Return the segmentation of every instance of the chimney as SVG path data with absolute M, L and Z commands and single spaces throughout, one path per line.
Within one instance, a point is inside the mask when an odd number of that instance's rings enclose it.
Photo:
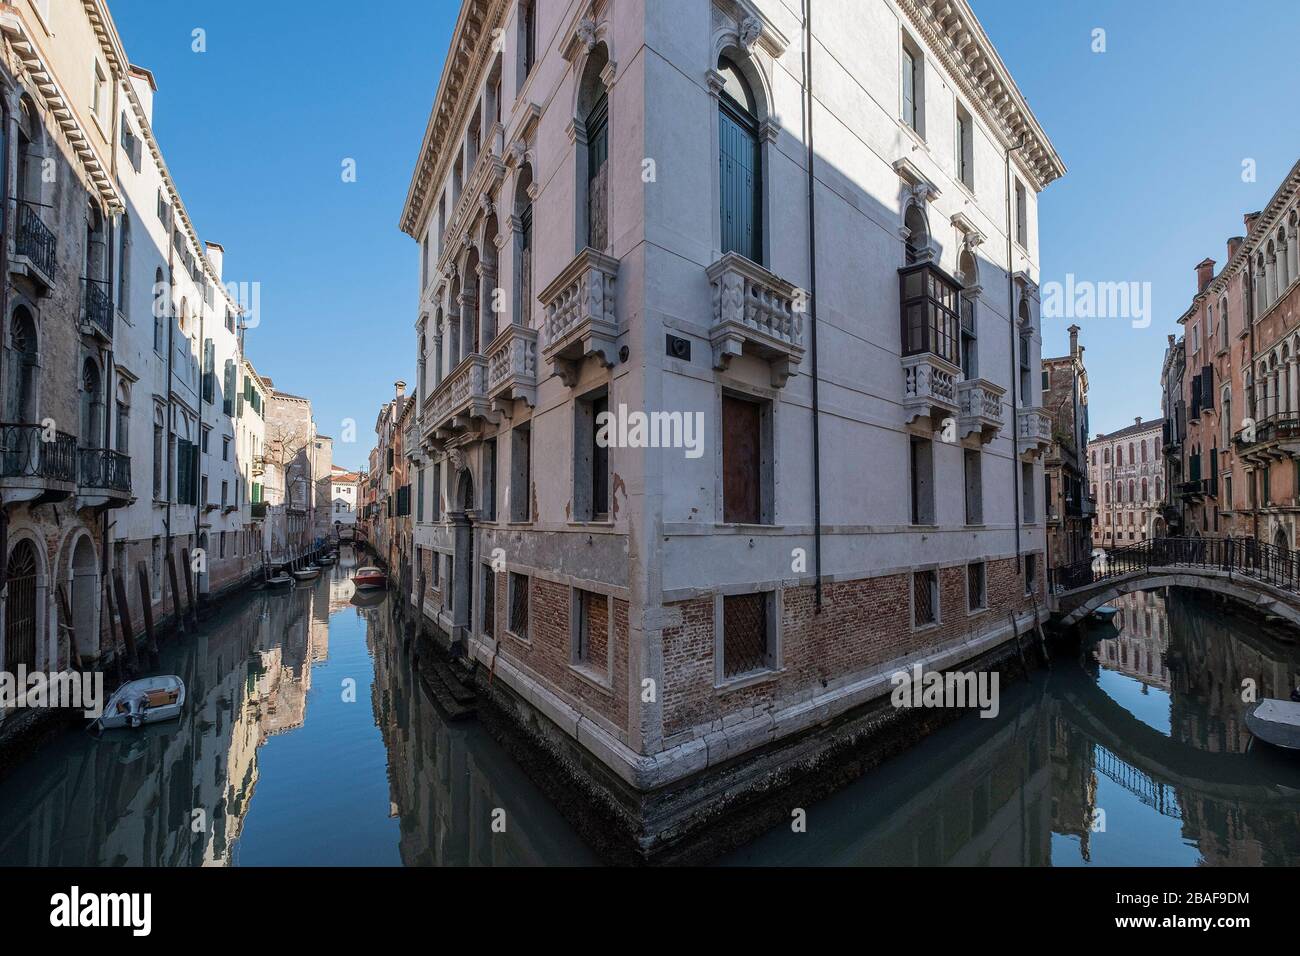
M 1198 293 L 1203 292 L 1214 277 L 1214 271 L 1215 261 L 1207 257 L 1196 265 L 1198 288 Z
M 1176 338 L 1174 334 L 1171 333 L 1167 335 L 1168 346 L 1172 349 L 1176 343 Z
M 406 384 L 403 380 L 398 380 L 394 383 L 396 398 L 400 399 L 404 396 Z
M 1252 228 L 1254 223 L 1262 213 L 1258 211 L 1244 214 L 1243 221 L 1248 234 Z
M 1080 330 L 1079 326 L 1072 324 L 1067 330 L 1069 334 L 1070 350 L 1071 357 L 1075 359 L 1079 358 L 1080 351 L 1078 343 L 1078 334 Z
M 1230 237 L 1228 241 L 1228 258 L 1229 262 L 1244 242 L 1244 237 L 1240 236 Z
M 1142 424 L 1142 420 L 1141 416 L 1136 416 L 1135 419 L 1135 425 L 1141 426 L 1140 425 Z
M 133 90 L 140 103 L 147 120 L 152 128 L 152 117 L 153 101 L 157 88 L 153 75 L 150 71 L 137 65 L 131 64 L 129 68 L 129 79 Z
M 210 241 L 205 241 L 205 245 L 206 255 L 219 281 L 223 279 L 223 268 L 224 248 L 218 243 Z

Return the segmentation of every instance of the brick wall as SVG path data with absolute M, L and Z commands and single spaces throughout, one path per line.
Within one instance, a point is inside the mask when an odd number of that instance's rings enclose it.
M 919 629 L 913 628 L 910 572 L 824 585 L 822 614 L 815 614 L 815 588 L 808 586 L 784 589 L 782 596 L 782 670 L 768 679 L 742 687 L 715 689 L 714 598 L 700 598 L 669 606 L 679 609 L 682 621 L 663 630 L 663 691 L 665 743 L 699 725 L 747 708 L 771 706 L 777 701 L 818 692 L 831 681 L 958 638 L 1005 625 L 1010 610 L 1023 611 L 1031 606 L 1013 558 L 986 563 L 987 610 L 967 614 L 966 564 L 939 569 L 940 610 L 938 623 Z M 1039 554 L 1038 595 L 1045 594 L 1045 562 Z

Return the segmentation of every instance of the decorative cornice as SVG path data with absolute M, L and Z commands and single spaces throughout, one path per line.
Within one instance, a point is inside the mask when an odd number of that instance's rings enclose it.
M 948 75 L 990 127 L 1004 149 L 1014 146 L 1024 135 L 1025 147 L 1013 154 L 1015 161 L 1038 191 L 1065 174 L 1066 168 L 1041 127 L 966 0 L 896 0 L 899 7 L 934 55 L 938 58 Z

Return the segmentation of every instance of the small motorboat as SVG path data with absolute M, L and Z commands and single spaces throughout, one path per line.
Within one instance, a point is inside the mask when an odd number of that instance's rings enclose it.
M 327 554 L 317 559 L 316 563 L 323 567 L 327 567 L 333 565 L 336 559 L 336 556 L 332 554 Z
M 358 569 L 354 574 L 352 579 L 357 589 L 386 588 L 387 578 L 383 571 L 377 567 L 367 566 Z
M 320 573 L 320 567 L 315 565 L 308 565 L 303 568 L 291 571 L 293 577 L 300 581 L 305 581 L 312 580 L 318 577 Z
M 178 676 L 167 675 L 140 679 L 128 682 L 119 687 L 110 698 L 97 722 L 101 729 L 113 729 L 125 727 L 135 728 L 172 719 L 179 716 L 185 701 L 185 685 Z
M 365 590 L 355 590 L 350 599 L 351 604 L 359 608 L 371 608 L 376 607 L 386 601 L 388 597 L 387 589 L 370 588 Z
M 294 578 L 282 571 L 267 578 L 265 583 L 267 588 L 275 590 L 286 590 L 292 588 L 294 584 Z
M 1102 605 L 1093 611 L 1093 615 L 1099 620 L 1105 622 L 1111 621 L 1118 613 L 1118 608 L 1108 605 Z
M 1255 737 L 1276 747 L 1291 750 L 1300 750 L 1300 702 L 1272 699 L 1263 699 L 1246 712 L 1245 721 L 1248 728 Z

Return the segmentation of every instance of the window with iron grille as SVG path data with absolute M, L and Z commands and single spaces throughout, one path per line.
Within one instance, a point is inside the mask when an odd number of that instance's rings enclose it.
M 530 521 L 531 500 L 530 487 L 531 428 L 527 422 L 514 427 L 511 432 L 510 489 L 510 521 Z
M 575 612 L 573 624 L 572 651 L 572 663 L 580 665 L 603 663 L 594 660 L 593 647 L 602 637 L 596 630 L 598 626 L 598 606 L 606 603 L 606 596 L 579 589 L 574 589 Z
M 436 551 L 432 553 L 430 564 L 431 578 L 430 584 L 431 588 L 436 589 L 440 588 L 440 577 L 442 556 Z
M 495 599 L 496 595 L 495 580 L 495 573 L 490 563 L 483 563 L 482 568 L 482 633 L 487 637 L 494 637 L 496 632 L 495 623 Z
M 933 569 L 913 572 L 913 603 L 914 625 L 918 627 L 930 625 L 938 621 L 939 600 L 938 593 L 937 572 Z
M 982 504 L 982 466 L 981 453 L 975 449 L 963 449 L 965 488 L 965 511 L 966 523 L 972 525 L 983 523 Z
M 509 631 L 520 638 L 528 639 L 529 635 L 528 631 L 529 623 L 529 578 L 525 575 L 511 572 L 508 580 L 509 602 Z
M 1038 567 L 1037 554 L 1033 553 L 1029 553 L 1024 556 L 1025 590 L 1025 594 L 1028 595 L 1036 593 L 1038 589 Z M 1133 536 L 1130 532 L 1130 538 Z
M 986 565 L 982 562 L 976 562 L 967 565 L 967 586 L 968 610 L 972 612 L 986 608 L 987 604 L 986 587 Z
M 771 591 L 748 594 L 723 596 L 723 677 L 730 678 L 772 667 L 773 663 L 771 625 L 769 607 L 772 597 Z

